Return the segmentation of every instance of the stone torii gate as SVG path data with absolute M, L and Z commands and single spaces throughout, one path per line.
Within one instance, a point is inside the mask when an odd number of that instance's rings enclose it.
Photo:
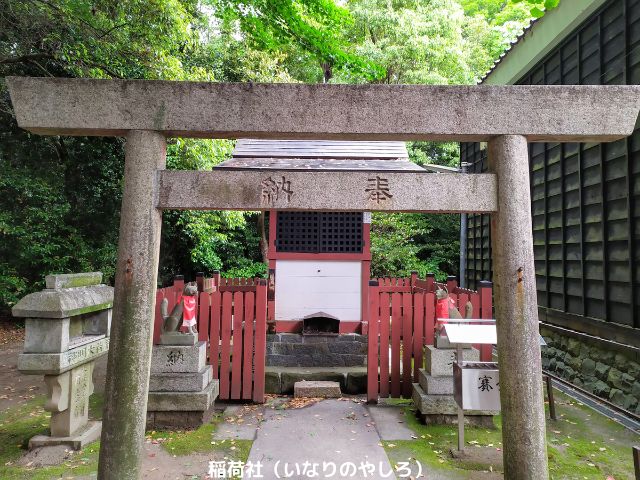
M 138 479 L 140 472 L 140 454 L 144 439 L 155 291 L 160 241 L 161 216 L 164 209 L 313 210 L 491 213 L 495 300 L 499 348 L 505 479 L 548 479 L 532 233 L 527 142 L 605 142 L 631 135 L 640 107 L 640 88 L 635 86 L 509 86 L 265 85 L 8 77 L 7 81 L 19 126 L 40 135 L 126 136 L 125 171 L 113 313 L 99 469 L 99 479 Z M 379 203 L 366 191 L 371 174 L 354 172 L 228 171 L 165 171 L 166 137 L 380 140 L 480 141 L 489 143 L 490 174 L 379 173 L 392 196 Z M 262 183 L 267 175 L 287 182 L 292 195 L 264 195 Z

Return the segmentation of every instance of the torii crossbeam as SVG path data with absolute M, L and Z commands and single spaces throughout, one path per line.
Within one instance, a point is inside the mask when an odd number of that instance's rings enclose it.
M 631 135 L 640 109 L 640 86 L 469 86 L 222 84 L 178 82 L 7 77 L 7 81 L 19 126 L 32 132 L 47 135 L 126 136 L 125 171 L 113 313 L 99 473 L 99 479 L 138 479 L 144 435 L 162 209 L 177 208 L 351 210 L 490 212 L 501 387 L 505 479 L 539 480 L 548 478 L 532 232 L 527 141 L 605 142 Z M 396 189 L 395 202 L 379 203 L 368 193 L 361 172 L 291 172 L 303 192 L 307 184 L 311 193 L 273 198 L 261 192 L 261 172 L 165 172 L 166 138 L 175 136 L 206 138 L 485 141 L 489 144 L 490 173 L 482 175 L 405 173 L 382 172 L 385 188 Z

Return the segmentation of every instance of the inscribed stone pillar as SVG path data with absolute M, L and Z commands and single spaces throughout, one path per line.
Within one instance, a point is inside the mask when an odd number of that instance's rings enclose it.
M 489 142 L 489 169 L 498 176 L 498 212 L 491 216 L 491 234 L 496 321 L 497 325 L 498 355 L 500 370 L 500 395 L 503 418 L 502 425 L 504 457 L 504 475 L 507 479 L 530 480 L 543 480 L 548 478 L 541 362 L 539 338 L 532 230 L 528 151 L 526 139 L 522 135 L 498 136 Z
M 166 141 L 164 135 L 151 131 L 130 131 L 126 137 L 124 188 L 122 203 L 115 285 L 112 328 L 105 393 L 105 405 L 99 464 L 98 478 L 119 480 L 138 479 L 144 438 L 152 340 L 154 308 L 158 263 L 162 214 L 154 205 L 156 170 L 165 168 L 166 158 Z

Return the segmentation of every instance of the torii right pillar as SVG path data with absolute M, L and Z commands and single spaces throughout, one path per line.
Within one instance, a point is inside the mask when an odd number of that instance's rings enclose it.
M 548 480 L 548 469 L 542 375 L 533 248 L 528 148 L 526 138 L 518 135 L 504 135 L 493 138 L 488 144 L 489 169 L 498 176 L 498 212 L 491 215 L 491 234 L 496 321 L 497 325 L 498 357 L 500 368 L 500 393 L 502 412 L 502 429 L 505 478 L 516 480 Z

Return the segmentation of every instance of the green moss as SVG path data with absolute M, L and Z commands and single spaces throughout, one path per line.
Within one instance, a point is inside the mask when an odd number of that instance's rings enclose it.
M 604 479 L 609 475 L 616 479 L 633 479 L 633 462 L 630 445 L 638 442 L 638 436 L 616 423 L 579 404 L 563 394 L 556 392 L 557 421 L 547 420 L 547 434 L 550 478 L 560 480 Z M 415 432 L 417 440 L 382 442 L 391 462 L 405 461 L 409 457 L 415 458 L 434 472 L 440 471 L 464 478 L 471 471 L 489 469 L 489 463 L 479 462 L 464 462 L 450 457 L 449 450 L 457 448 L 457 426 L 426 426 L 419 421 L 412 408 L 405 408 L 404 412 L 407 425 Z M 480 448 L 491 449 L 502 449 L 501 428 L 494 430 L 466 427 L 465 432 L 466 449 Z M 502 426 L 499 415 L 495 420 L 498 427 Z M 498 470 L 497 466 L 492 466 L 493 470 Z
M 44 480 L 89 474 L 97 471 L 99 441 L 89 445 L 84 449 L 75 453 L 66 461 L 60 465 L 48 467 L 37 467 L 18 466 L 14 463 L 26 452 L 29 439 L 37 434 L 49 434 L 50 414 L 42 408 L 45 401 L 45 396 L 38 396 L 23 405 L 11 408 L 0 414 L 0 477 L 4 480 Z M 102 414 L 103 396 L 95 393 L 90 399 L 90 418 L 101 418 Z
M 213 452 L 228 457 L 233 460 L 247 461 L 252 442 L 248 440 L 213 440 L 213 434 L 222 420 L 222 416 L 218 414 L 213 417 L 210 423 L 205 424 L 194 430 L 186 431 L 151 432 L 147 437 L 158 441 L 167 452 L 172 454 L 181 456 L 196 453 Z

